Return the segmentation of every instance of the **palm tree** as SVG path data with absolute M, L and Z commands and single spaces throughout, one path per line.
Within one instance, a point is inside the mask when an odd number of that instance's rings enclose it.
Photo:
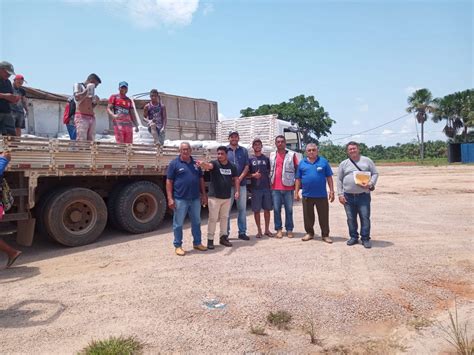
M 424 158 L 424 124 L 427 120 L 428 116 L 428 113 L 433 113 L 435 109 L 434 104 L 430 90 L 424 88 L 415 91 L 412 95 L 408 97 L 407 101 L 410 106 L 406 110 L 410 113 L 415 113 L 415 116 L 418 122 L 421 126 L 421 138 L 420 155 L 422 161 Z

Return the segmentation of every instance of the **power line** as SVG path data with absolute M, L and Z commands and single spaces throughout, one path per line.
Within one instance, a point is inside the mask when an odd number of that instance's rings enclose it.
M 343 140 L 357 135 L 361 135 L 364 133 L 372 131 L 387 125 L 402 119 L 411 114 L 409 113 L 399 117 L 384 123 L 375 127 L 356 133 L 348 135 L 344 137 L 334 139 L 333 141 Z

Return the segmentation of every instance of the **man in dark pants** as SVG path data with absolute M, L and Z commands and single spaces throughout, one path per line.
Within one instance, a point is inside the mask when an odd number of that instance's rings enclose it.
M 329 211 L 328 196 L 326 188 L 326 181 L 329 188 L 329 201 L 333 202 L 335 198 L 333 180 L 332 176 L 333 172 L 327 160 L 323 157 L 318 156 L 318 148 L 316 144 L 311 143 L 306 146 L 306 157 L 299 163 L 296 176 L 295 189 L 295 199 L 300 200 L 299 192 L 300 186 L 302 186 L 304 227 L 307 234 L 301 240 L 308 241 L 314 238 L 314 227 L 315 219 L 314 208 L 316 207 L 321 232 L 322 240 L 327 243 L 331 244 L 332 240 L 329 236 Z
M 360 235 L 364 248 L 371 248 L 370 233 L 370 210 L 371 196 L 370 191 L 374 190 L 378 177 L 378 172 L 372 160 L 360 154 L 358 143 L 352 141 L 347 144 L 346 148 L 349 158 L 340 163 L 338 170 L 337 182 L 337 186 L 339 201 L 344 206 L 347 217 L 350 238 L 346 244 L 350 246 L 358 243 L 359 238 L 357 217 L 359 215 L 361 223 Z M 359 172 L 370 172 L 370 177 L 365 181 L 357 177 Z
M 15 104 L 19 102 L 21 98 L 19 95 L 14 95 L 12 85 L 9 79 L 10 76 L 15 74 L 13 66 L 10 62 L 2 61 L 0 64 L 0 134 L 5 135 L 14 136 L 16 135 L 15 124 L 14 119 L 11 113 L 11 108 L 10 104 Z

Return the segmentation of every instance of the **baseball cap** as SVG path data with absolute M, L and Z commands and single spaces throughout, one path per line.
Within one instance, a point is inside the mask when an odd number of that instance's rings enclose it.
M 252 146 L 253 145 L 258 142 L 262 144 L 262 143 L 261 139 L 257 137 L 258 138 L 254 138 L 252 142 Z
M 121 81 L 119 84 L 119 88 L 123 87 L 127 87 L 128 89 L 128 83 L 125 81 Z
M 239 135 L 238 131 L 232 130 L 230 131 L 229 132 L 228 137 L 230 137 L 235 134 L 238 136 L 239 136 Z
M 2 61 L 1 63 L 0 61 L 0 69 L 3 69 L 8 72 L 7 73 L 11 75 L 15 75 L 14 68 L 12 64 L 6 61 Z
M 26 80 L 25 80 L 23 75 L 19 74 L 17 74 L 14 78 L 14 80 L 22 80 L 26 82 Z

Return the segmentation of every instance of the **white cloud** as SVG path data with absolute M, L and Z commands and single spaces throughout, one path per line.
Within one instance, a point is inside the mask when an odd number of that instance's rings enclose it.
M 409 86 L 404 89 L 406 94 L 409 95 L 410 95 L 414 92 L 420 89 L 421 89 L 421 87 L 413 86 Z
M 385 129 L 382 131 L 382 135 L 390 135 L 394 133 L 394 131 L 389 129 Z
M 355 126 L 361 125 L 360 124 L 361 122 L 359 120 L 355 119 L 352 121 L 352 125 Z
M 64 0 L 67 2 L 77 4 L 94 4 L 106 6 L 113 13 L 125 13 L 134 25 L 144 28 L 150 28 L 162 26 L 172 27 L 177 26 L 185 26 L 190 24 L 194 15 L 199 7 L 199 0 L 110 0 L 106 1 L 90 0 Z
M 227 118 L 224 114 L 219 112 L 218 115 L 218 120 L 221 121 L 227 119 Z

